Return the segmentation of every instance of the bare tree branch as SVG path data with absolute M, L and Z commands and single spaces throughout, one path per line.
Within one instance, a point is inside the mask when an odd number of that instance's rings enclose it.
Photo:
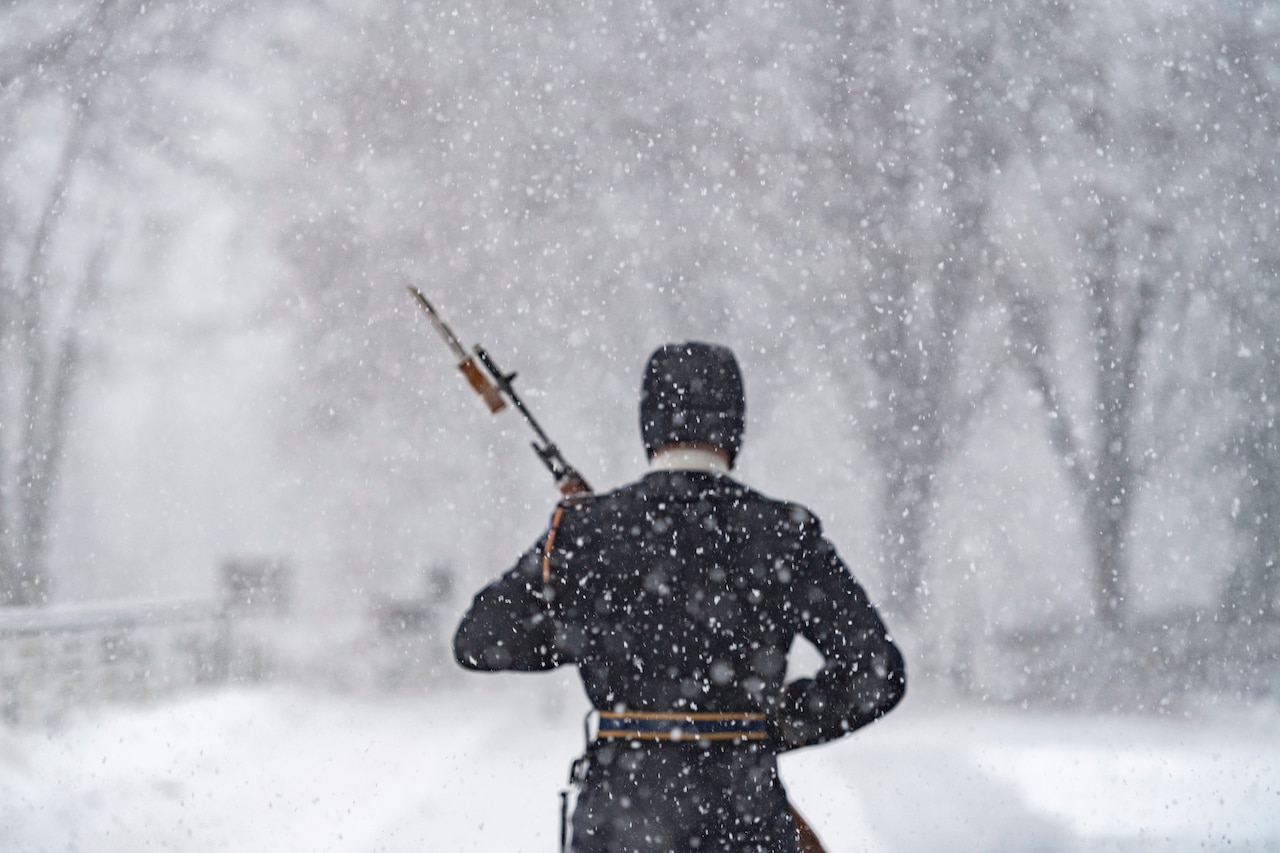
M 1048 420 L 1047 425 L 1051 445 L 1064 462 L 1073 486 L 1083 494 L 1089 489 L 1090 477 L 1086 455 L 1081 444 L 1070 412 L 1063 403 L 1060 383 L 1056 380 L 1050 367 L 1051 349 L 1046 319 L 1047 309 L 1032 296 L 1009 283 L 1001 272 L 1001 286 L 1010 307 L 1011 329 L 1013 333 L 1013 356 L 1027 374 L 1035 391 L 1040 395 Z

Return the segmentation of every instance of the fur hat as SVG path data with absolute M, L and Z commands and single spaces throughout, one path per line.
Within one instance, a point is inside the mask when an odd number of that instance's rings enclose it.
M 732 351 L 726 347 L 698 342 L 662 345 L 649 359 L 643 378 L 640 405 L 640 425 L 646 452 L 650 460 L 661 447 L 673 444 L 703 445 L 725 451 L 732 467 L 740 448 L 745 422 L 745 394 L 741 372 Z

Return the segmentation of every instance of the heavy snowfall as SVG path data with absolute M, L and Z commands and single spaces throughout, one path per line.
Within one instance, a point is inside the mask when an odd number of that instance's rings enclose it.
M 626 484 L 645 470 L 635 409 L 644 359 L 666 341 L 707 340 L 732 347 L 746 376 L 747 428 L 736 476 L 759 491 L 812 508 L 907 655 L 908 697 L 891 715 L 841 742 L 783 757 L 783 781 L 831 851 L 1280 850 L 1280 211 L 1280 5 L 1271 0 L 933 2 L 929 0 L 650 1 L 393 0 L 14 0 L 0 5 L 0 851 L 264 850 L 555 850 L 567 764 L 581 749 L 585 700 L 572 675 L 474 675 L 454 666 L 448 641 L 471 596 L 544 532 L 557 495 L 515 412 L 487 413 L 405 286 L 426 292 L 466 346 L 485 346 L 562 450 L 599 490 Z M 802 675 L 814 659 L 801 647 L 791 665 Z

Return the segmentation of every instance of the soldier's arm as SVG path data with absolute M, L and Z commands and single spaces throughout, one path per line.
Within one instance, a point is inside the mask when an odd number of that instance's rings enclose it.
M 815 519 L 809 522 L 801 557 L 804 570 L 794 591 L 802 635 L 811 641 L 825 659 L 823 665 L 813 678 L 799 679 L 787 685 L 770 722 L 775 739 L 784 750 L 817 744 L 839 738 L 880 718 L 900 702 L 905 692 L 905 667 L 903 657 L 889 635 L 882 620 L 829 541 L 822 537 Z
M 552 669 L 566 662 L 555 650 L 553 621 L 542 591 L 541 566 L 541 545 L 526 552 L 512 569 L 478 593 L 457 629 L 453 643 L 455 658 L 463 668 L 486 671 L 542 671 Z

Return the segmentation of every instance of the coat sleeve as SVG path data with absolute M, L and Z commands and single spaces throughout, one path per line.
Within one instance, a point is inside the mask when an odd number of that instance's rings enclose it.
M 455 633 L 453 644 L 455 659 L 464 668 L 483 671 L 546 671 L 568 662 L 556 651 L 554 630 L 550 609 L 544 595 L 541 575 L 542 545 L 541 541 L 522 556 L 515 566 L 477 594 Z
M 770 720 L 773 737 L 783 751 L 834 740 L 874 721 L 893 709 L 904 697 L 906 681 L 904 660 L 880 617 L 831 544 L 822 534 L 816 519 L 809 517 L 801 536 L 800 570 L 793 601 L 801 634 L 813 643 L 825 661 L 813 678 L 803 678 L 786 685 Z

